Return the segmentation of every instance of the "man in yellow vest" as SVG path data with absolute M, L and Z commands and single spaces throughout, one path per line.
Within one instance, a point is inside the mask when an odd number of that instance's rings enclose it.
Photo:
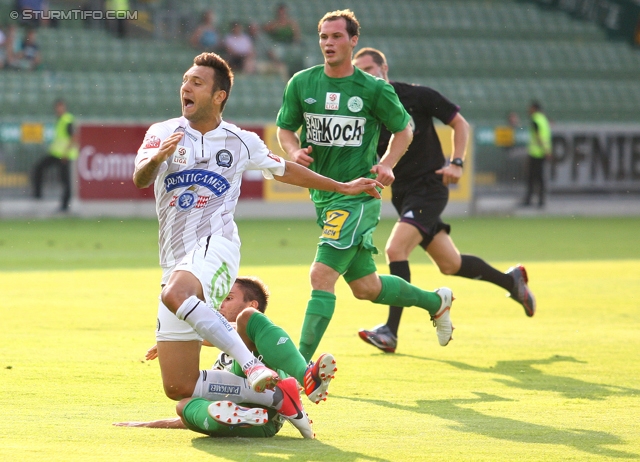
M 65 102 L 60 99 L 55 102 L 54 107 L 57 118 L 54 133 L 54 138 L 49 147 L 48 155 L 38 162 L 34 170 L 34 194 L 35 198 L 42 198 L 42 190 L 44 171 L 50 168 L 57 168 L 59 172 L 59 177 L 63 187 L 62 200 L 60 211 L 64 212 L 68 211 L 71 195 L 71 181 L 72 161 L 77 159 L 79 153 L 74 124 L 74 116 L 67 111 Z
M 537 185 L 539 194 L 538 199 L 538 205 L 540 208 L 544 207 L 545 197 L 544 170 L 544 165 L 545 159 L 551 159 L 552 139 L 550 125 L 546 116 L 542 112 L 540 102 L 534 101 L 530 103 L 529 111 L 531 122 L 528 149 L 528 167 L 527 190 L 523 204 L 525 207 L 531 205 L 531 201 L 534 189 Z
M 115 21 L 115 33 L 118 38 L 126 38 L 127 34 L 127 13 L 130 9 L 129 2 L 128 0 L 106 0 L 105 5 L 105 10 L 111 15 L 116 15 L 115 19 L 111 19 L 111 21 Z

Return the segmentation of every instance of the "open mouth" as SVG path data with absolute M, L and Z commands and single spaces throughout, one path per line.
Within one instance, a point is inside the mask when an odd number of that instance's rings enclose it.
M 194 106 L 194 101 L 189 98 L 185 97 L 183 97 L 183 107 L 186 108 L 190 108 Z

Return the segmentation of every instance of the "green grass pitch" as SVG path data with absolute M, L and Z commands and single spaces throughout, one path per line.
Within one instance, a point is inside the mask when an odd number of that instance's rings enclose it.
M 413 254 L 412 279 L 427 290 L 446 285 L 454 289 L 454 340 L 445 348 L 440 347 L 426 313 L 414 308 L 405 310 L 397 355 L 384 354 L 363 343 L 356 335 L 357 329 L 374 325 L 386 319 L 386 307 L 355 300 L 342 280 L 337 286 L 337 312 L 319 349 L 335 354 L 339 368 L 327 401 L 317 405 L 304 402 L 319 439 L 306 441 L 288 424 L 274 439 L 213 439 L 189 431 L 113 427 L 112 422 L 173 417 L 173 404 L 162 392 L 157 362 L 144 362 L 144 351 L 154 343 L 155 316 L 160 274 L 157 264 L 157 224 L 152 220 L 98 220 L 0 221 L 0 461 L 167 461 L 202 460 L 245 461 L 404 461 L 427 460 L 457 461 L 640 460 L 640 320 L 640 254 L 638 218 L 598 219 L 577 218 L 529 219 L 477 218 L 451 220 L 454 240 L 461 252 L 479 255 L 503 271 L 517 262 L 526 263 L 540 311 L 531 319 L 498 288 L 490 284 L 441 275 L 420 251 Z M 262 276 L 273 292 L 268 315 L 297 341 L 309 291 L 308 272 L 319 231 L 310 220 L 240 221 L 243 250 L 242 273 Z M 374 238 L 381 250 L 393 222 L 383 220 Z M 216 357 L 214 349 L 203 351 L 202 366 L 209 367 Z M 381 274 L 388 272 L 382 255 L 377 259 Z

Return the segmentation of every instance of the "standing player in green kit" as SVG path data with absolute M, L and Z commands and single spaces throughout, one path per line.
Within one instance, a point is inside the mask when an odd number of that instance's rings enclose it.
M 390 84 L 355 68 L 352 62 L 353 51 L 358 42 L 360 25 L 351 10 L 340 10 L 325 14 L 318 24 L 319 40 L 325 63 L 302 71 L 292 77 L 286 87 L 277 121 L 279 143 L 293 161 L 338 181 L 344 181 L 362 176 L 375 178 L 386 186 L 395 180 L 392 169 L 405 152 L 412 140 L 412 130 L 409 124 L 410 118 Z M 340 194 L 311 190 L 311 197 L 316 207 L 317 221 L 322 231 L 315 259 L 310 270 L 312 291 L 303 323 L 299 349 L 307 361 L 312 357 L 334 313 L 336 301 L 335 284 L 342 274 L 356 298 L 384 305 L 415 306 L 428 310 L 434 323 L 440 344 L 445 347 L 452 338 L 453 327 L 450 318 L 450 310 L 453 297 L 450 288 L 441 288 L 433 292 L 424 291 L 395 276 L 377 274 L 373 255 L 378 252 L 371 238 L 379 219 L 381 202 L 364 195 L 349 197 Z M 392 134 L 387 150 L 378 163 L 376 150 L 382 123 Z M 302 126 L 301 138 L 295 132 Z

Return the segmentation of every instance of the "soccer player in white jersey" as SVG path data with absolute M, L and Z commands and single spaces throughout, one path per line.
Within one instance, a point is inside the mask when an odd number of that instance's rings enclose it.
M 194 58 L 194 64 L 184 75 L 180 92 L 183 116 L 151 125 L 136 156 L 133 180 L 137 187 L 144 188 L 154 183 L 159 230 L 160 264 L 163 271 L 156 338 L 163 385 L 167 396 L 175 400 L 202 395 L 204 385 L 198 384 L 201 341 L 204 339 L 239 361 L 250 385 L 256 392 L 272 387 L 278 379 L 277 374 L 264 366 L 246 347 L 236 332 L 217 310 L 231 288 L 237 275 L 240 256 L 240 242 L 234 216 L 244 169 L 260 169 L 266 178 L 304 187 L 356 195 L 364 192 L 378 199 L 382 184 L 373 179 L 359 178 L 347 183 L 337 182 L 273 154 L 258 136 L 222 120 L 222 113 L 233 83 L 233 74 L 227 63 L 215 53 L 203 53 Z

